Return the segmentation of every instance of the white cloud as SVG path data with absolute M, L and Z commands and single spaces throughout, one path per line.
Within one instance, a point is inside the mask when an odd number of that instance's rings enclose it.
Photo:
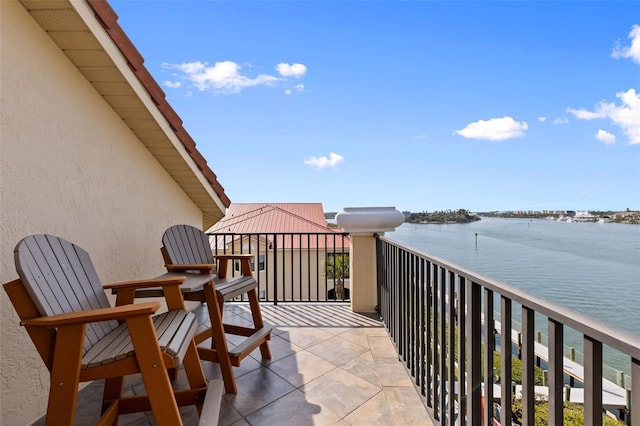
M 336 166 L 340 163 L 344 161 L 344 157 L 331 151 L 328 158 L 326 156 L 318 157 L 311 157 L 303 161 L 305 164 L 317 169 L 331 168 Z
M 640 144 L 640 95 L 632 88 L 625 92 L 617 92 L 615 96 L 621 100 L 621 104 L 609 103 L 603 101 L 598 104 L 594 111 L 590 111 L 583 109 L 577 110 L 570 108 L 566 110 L 578 118 L 589 120 L 599 118 L 603 119 L 607 118 L 622 129 L 629 139 L 630 144 Z
M 631 41 L 631 45 L 621 47 L 619 40 L 616 42 L 611 54 L 612 57 L 617 58 L 630 58 L 635 62 L 640 64 L 640 25 L 633 25 L 628 37 Z
M 528 129 L 527 122 L 517 122 L 512 117 L 506 116 L 501 118 L 494 118 L 487 120 L 481 120 L 469 124 L 464 128 L 460 130 L 456 130 L 454 133 L 467 138 L 493 140 L 495 141 L 504 140 L 516 137 L 524 136 L 524 131 Z
M 588 111 L 584 109 L 580 109 L 578 110 L 570 108 L 567 108 L 567 112 L 573 114 L 576 118 L 580 119 L 589 120 L 599 118 L 605 118 L 598 112 L 594 112 Z
M 171 88 L 179 88 L 183 85 L 181 84 L 183 83 L 179 82 L 165 81 L 164 84 L 166 87 Z
M 415 136 L 412 138 L 415 140 L 424 140 L 428 139 L 428 135 L 426 134 L 419 134 Z
M 538 121 L 543 122 L 545 122 L 547 119 L 547 117 L 543 116 L 539 116 L 538 119 Z
M 557 125 L 567 124 L 569 122 L 568 118 L 564 117 L 560 117 L 555 119 L 552 121 L 552 124 Z
M 303 84 L 299 84 L 295 86 L 293 87 L 295 88 L 291 89 L 289 88 L 285 90 L 285 94 L 290 95 L 294 93 L 294 90 L 299 93 L 305 92 L 304 91 L 304 86 Z
M 164 63 L 162 67 L 170 69 L 176 69 L 183 72 L 185 79 L 189 81 L 200 91 L 211 90 L 220 94 L 227 94 L 238 93 L 243 89 L 249 87 L 263 85 L 271 85 L 280 80 L 278 77 L 264 74 L 251 78 L 241 73 L 242 67 L 236 63 L 231 61 L 216 62 L 214 66 L 210 66 L 205 62 L 196 62 L 177 64 L 172 64 Z
M 596 135 L 596 138 L 601 141 L 608 145 L 612 145 L 615 144 L 616 139 L 615 135 L 612 134 L 604 130 L 600 129 L 599 129 Z
M 299 78 L 303 76 L 306 72 L 306 67 L 304 64 L 296 63 L 291 64 L 285 63 L 279 63 L 276 68 L 280 75 L 284 77 L 292 77 Z

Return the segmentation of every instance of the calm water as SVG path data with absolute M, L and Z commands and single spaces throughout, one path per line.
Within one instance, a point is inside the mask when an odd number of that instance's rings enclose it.
M 453 263 L 524 290 L 529 293 L 568 307 L 640 336 L 640 225 L 585 223 L 568 223 L 542 220 L 483 218 L 483 220 L 469 224 L 425 225 L 404 224 L 386 236 L 408 247 Z M 610 353 L 608 363 L 623 371 L 628 371 L 628 362 Z M 567 331 L 566 342 L 580 351 L 582 339 Z M 545 334 L 546 323 L 535 326 Z

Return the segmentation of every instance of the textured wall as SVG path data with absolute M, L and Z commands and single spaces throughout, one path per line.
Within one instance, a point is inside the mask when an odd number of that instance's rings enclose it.
M 160 249 L 162 232 L 173 223 L 185 223 L 202 226 L 202 214 L 71 63 L 16 1 L 0 1 L 0 136 L 1 140 L 0 153 L 0 281 L 5 282 L 17 278 L 13 261 L 13 249 L 19 240 L 28 234 L 47 233 L 57 235 L 78 244 L 89 252 L 104 283 L 122 280 L 152 277 L 164 272 Z M 0 290 L 0 425 L 25 425 L 45 412 L 48 389 L 48 375 L 31 342 L 28 338 L 4 292 Z

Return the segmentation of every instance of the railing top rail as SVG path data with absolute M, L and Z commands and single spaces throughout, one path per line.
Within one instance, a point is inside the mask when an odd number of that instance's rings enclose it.
M 207 232 L 206 234 L 210 236 L 220 235 L 221 236 L 225 235 L 229 236 L 252 235 L 287 235 L 285 236 L 294 235 L 320 235 L 339 236 L 343 236 L 348 237 L 351 235 L 347 232 L 332 231 L 320 232 L 298 232 L 292 231 L 294 232 Z
M 566 325 L 583 334 L 591 337 L 640 361 L 640 336 L 631 333 L 600 321 L 581 313 L 530 294 L 520 289 L 491 278 L 479 274 L 444 260 L 407 247 L 387 237 L 377 236 L 380 240 L 446 269 L 460 276 L 495 292 L 530 309 L 540 313 L 549 318 Z

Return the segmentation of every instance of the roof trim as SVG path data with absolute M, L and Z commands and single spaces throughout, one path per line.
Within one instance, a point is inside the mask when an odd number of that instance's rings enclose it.
M 118 23 L 118 16 L 106 0 L 18 0 L 35 21 L 121 119 L 137 138 L 180 187 L 185 194 L 202 213 L 202 226 L 206 230 L 223 217 L 231 202 L 205 159 L 196 147 L 196 143 L 183 126 L 182 120 L 166 100 L 165 93 L 144 65 L 144 59 Z
M 212 187 L 223 203 L 225 207 L 229 207 L 231 201 L 226 195 L 222 186 L 217 180 L 215 173 L 209 168 L 205 159 L 196 148 L 196 143 L 182 126 L 182 120 L 167 101 L 165 93 L 144 65 L 144 59 L 118 23 L 118 16 L 106 0 L 86 0 L 95 13 L 98 19 L 128 62 L 134 72 L 174 131 L 176 135 Z

